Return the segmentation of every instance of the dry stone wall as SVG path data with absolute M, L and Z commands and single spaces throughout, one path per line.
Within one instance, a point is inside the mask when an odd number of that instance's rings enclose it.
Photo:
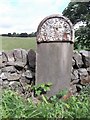
M 31 49 L 27 51 L 23 49 L 16 49 L 9 52 L 0 52 L 0 88 L 4 89 L 5 88 L 9 88 L 13 90 L 18 92 L 21 95 L 26 97 L 26 98 L 31 96 L 31 90 L 29 86 L 35 84 L 35 75 L 36 57 L 36 53 Z M 72 64 L 71 77 L 70 88 L 73 92 L 74 93 L 79 92 L 82 88 L 83 86 L 90 85 L 89 82 L 90 84 L 90 51 L 79 51 L 81 52 L 74 51 L 73 53 Z
M 90 51 L 87 51 L 83 50 L 79 52 L 75 51 L 73 51 L 72 66 L 71 78 L 71 82 L 70 85 L 71 83 L 71 88 L 73 91 L 73 93 L 79 92 L 82 88 L 84 86 L 90 85 Z
M 28 51 L 27 51 L 23 49 L 15 49 L 15 50 L 8 52 L 0 52 L 0 87 L 5 88 L 9 88 L 13 90 L 18 92 L 20 94 L 26 96 L 24 97 L 29 97 L 31 95 L 28 85 L 34 84 L 35 78 L 35 64 L 36 54 L 32 49 Z

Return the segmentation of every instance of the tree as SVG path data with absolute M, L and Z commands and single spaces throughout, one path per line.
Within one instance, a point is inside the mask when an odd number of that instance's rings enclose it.
M 26 33 L 22 33 L 18 36 L 21 37 L 28 37 L 28 34 Z
M 16 32 L 13 32 L 12 36 L 15 37 L 17 36 Z
M 90 20 L 90 1 L 88 2 L 70 2 L 67 8 L 65 8 L 64 12 L 63 10 L 63 15 L 69 18 L 73 24 L 77 24 L 75 23 L 82 21 L 83 22 L 87 22 L 87 24 Z
M 8 33 L 8 36 L 11 37 L 13 35 L 10 33 Z
M 36 32 L 33 32 L 29 34 L 29 37 L 36 37 Z
M 74 25 L 78 23 L 79 22 L 83 22 L 83 24 L 80 28 L 79 26 L 79 29 L 75 31 L 75 35 L 76 39 L 75 44 L 75 48 L 81 47 L 83 50 L 83 48 L 87 48 L 90 49 L 90 1 L 88 2 L 70 2 L 67 8 L 65 8 L 64 12 L 63 10 L 63 15 L 69 18 Z

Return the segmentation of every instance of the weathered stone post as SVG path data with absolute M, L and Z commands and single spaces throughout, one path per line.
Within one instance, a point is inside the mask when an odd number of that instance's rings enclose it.
M 37 39 L 36 37 L 37 42 L 37 46 L 36 61 L 36 84 L 45 83 L 51 82 L 52 84 L 51 91 L 46 94 L 49 96 L 50 96 L 54 95 L 65 88 L 69 88 L 70 81 L 71 77 L 71 68 L 72 62 L 73 46 L 74 38 L 73 27 L 70 21 L 70 20 L 63 16 L 57 15 L 51 15 L 42 20 L 38 27 L 37 32 Z

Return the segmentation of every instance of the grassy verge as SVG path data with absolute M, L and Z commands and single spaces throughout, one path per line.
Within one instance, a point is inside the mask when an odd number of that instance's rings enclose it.
M 69 99 L 70 100 L 65 101 L 58 99 L 54 96 L 51 100 L 50 103 L 45 97 L 43 98 L 47 100 L 43 100 L 38 103 L 39 104 L 34 104 L 31 98 L 27 99 L 27 101 L 24 100 L 24 99 L 17 95 L 18 94 L 9 90 L 5 90 L 3 93 L 2 100 L 2 105 L 1 107 L 0 105 L 0 110 L 2 106 L 2 113 L 1 111 L 0 113 L 3 119 L 4 118 L 35 118 L 47 118 L 45 119 L 52 118 L 69 118 L 69 120 L 75 118 L 86 118 L 90 119 L 90 95 L 89 97 L 87 93 L 82 93 L 78 96 L 74 96 Z M 48 102 L 45 102 L 46 101 Z

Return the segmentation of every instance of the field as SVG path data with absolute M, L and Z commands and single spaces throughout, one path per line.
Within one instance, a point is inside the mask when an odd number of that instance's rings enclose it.
M 22 48 L 27 50 L 30 49 L 34 49 L 35 51 L 36 47 L 36 38 L 35 37 L 31 37 L 30 39 L 30 37 L 26 38 L 14 37 L 1 37 L 0 35 L 0 50 L 10 51 L 11 50 L 18 48 Z

